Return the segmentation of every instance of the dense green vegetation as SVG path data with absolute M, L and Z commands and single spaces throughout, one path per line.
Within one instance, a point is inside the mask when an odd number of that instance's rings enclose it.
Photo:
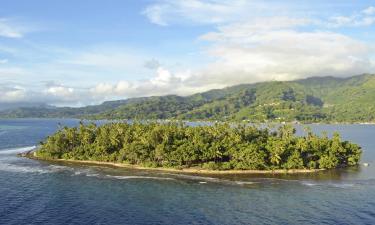
M 60 117 L 102 119 L 165 119 L 227 121 L 237 121 L 248 120 L 254 122 L 263 122 L 298 121 L 306 123 L 315 122 L 375 122 L 375 75 L 361 75 L 347 78 L 317 77 L 302 80 L 279 82 L 275 81 L 252 84 L 244 84 L 218 90 L 214 90 L 185 97 L 172 95 L 136 98 L 118 101 L 106 102 L 100 105 L 77 108 L 64 107 L 60 108 L 51 108 L 29 107 L 0 112 L 0 117 Z
M 308 130 L 306 136 L 300 137 L 295 135 L 295 129 L 290 125 L 281 126 L 275 131 L 265 128 L 258 128 L 254 126 L 217 123 L 211 126 L 188 126 L 181 123 L 136 123 L 130 124 L 117 122 L 97 126 L 93 124 L 85 125 L 81 123 L 79 127 L 64 127 L 44 141 L 37 152 L 38 158 L 51 159 L 63 159 L 88 160 L 134 164 L 150 167 L 170 167 L 179 168 L 196 167 L 210 169 L 231 170 L 229 169 L 244 170 L 304 169 L 331 168 L 354 166 L 359 162 L 361 151 L 359 146 L 350 142 L 341 140 L 339 134 L 335 133 L 331 139 L 325 135 L 318 137 Z

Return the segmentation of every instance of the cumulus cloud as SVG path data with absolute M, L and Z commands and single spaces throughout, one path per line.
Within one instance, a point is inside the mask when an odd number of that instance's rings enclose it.
M 156 7 L 157 17 L 161 25 L 184 24 L 180 20 L 192 22 L 212 24 L 216 26 L 216 30 L 202 35 L 198 39 L 205 41 L 208 46 L 206 52 L 213 62 L 194 72 L 184 81 L 185 85 L 195 85 L 199 87 L 217 87 L 242 83 L 248 83 L 271 80 L 288 80 L 316 76 L 346 76 L 375 71 L 374 61 L 372 57 L 375 48 L 369 44 L 353 38 L 345 34 L 335 32 L 333 28 L 371 26 L 375 21 L 372 16 L 373 7 L 369 7 L 363 10 L 348 16 L 340 15 L 324 19 L 324 17 L 310 18 L 292 14 L 282 14 L 270 15 L 266 13 L 260 16 L 255 13 L 249 15 L 249 10 L 253 12 L 265 6 L 256 1 L 235 1 L 232 5 L 225 1 L 210 1 L 206 2 L 196 1 L 189 3 L 185 1 L 160 1 L 146 9 L 146 14 L 152 22 L 158 23 L 152 20 L 152 8 Z M 215 15 L 221 15 L 221 20 L 215 20 Z
M 40 87 L 31 86 L 26 84 L 18 84 L 10 82 L 5 84 L 4 82 L 0 84 L 0 109 L 4 103 L 9 104 L 20 103 L 33 105 L 31 104 L 36 103 L 44 103 L 54 105 L 63 106 L 67 105 L 74 106 L 79 106 L 88 104 L 93 103 L 100 103 L 98 102 L 93 102 L 93 100 L 86 89 L 70 87 L 60 84 L 56 84 L 55 82 L 49 83 Z
M 10 87 L 2 86 L 4 87 L 0 87 L 0 102 L 6 102 L 4 103 L 11 102 L 18 102 L 22 101 L 26 99 L 26 90 L 23 88 L 19 86 Z
M 289 80 L 309 77 L 330 75 L 343 77 L 357 74 L 375 72 L 374 46 L 359 39 L 350 33 L 344 33 L 342 27 L 350 29 L 364 29 L 375 24 L 374 7 L 361 9 L 348 15 L 337 15 L 328 18 L 320 15 L 315 17 L 311 14 L 298 13 L 294 14 L 286 10 L 282 10 L 284 6 L 269 4 L 262 1 L 228 0 L 193 0 L 189 1 L 175 0 L 158 0 L 146 7 L 143 13 L 152 23 L 164 26 L 174 25 L 185 26 L 197 26 L 204 25 L 205 32 L 191 42 L 203 46 L 194 66 L 183 66 L 170 66 L 176 64 L 175 59 L 151 58 L 149 54 L 116 46 L 64 51 L 59 52 L 56 61 L 39 65 L 39 70 L 33 70 L 39 77 L 60 76 L 63 82 L 50 82 L 36 88 L 19 85 L 0 85 L 0 102 L 11 101 L 41 101 L 56 105 L 77 105 L 96 104 L 102 101 L 134 97 L 173 94 L 186 95 L 242 83 L 250 83 L 273 80 Z M 4 59 L 0 63 L 0 78 L 16 77 L 27 73 L 22 68 L 13 67 Z M 154 52 L 153 56 L 160 56 L 164 53 Z M 183 57 L 176 57 L 176 61 L 182 61 Z M 0 20 L 0 33 L 5 30 L 1 28 L 2 20 Z M 11 37 L 13 32 L 7 32 L 7 37 Z M 170 64 L 161 64 L 159 60 Z M 197 62 L 201 60 L 209 63 Z
M 280 25 L 265 29 L 258 29 L 256 23 L 251 22 L 248 24 L 244 23 L 227 25 L 218 28 L 217 32 L 211 32 L 200 37 L 204 40 L 210 41 L 213 45 L 208 49 L 208 53 L 218 59 L 215 63 L 207 66 L 205 74 L 212 74 L 205 77 L 206 82 L 213 82 L 219 80 L 229 83 L 253 82 L 270 80 L 274 79 L 279 80 L 286 80 L 316 76 L 332 75 L 335 76 L 347 76 L 367 72 L 374 72 L 375 66 L 371 58 L 374 50 L 367 44 L 342 34 L 326 31 L 300 31 L 291 28 L 295 25 L 298 25 L 302 23 L 281 23 Z M 236 79 L 232 79 L 230 75 L 236 76 Z M 293 25 L 290 27 L 284 24 Z
M 104 96 L 113 96 L 125 98 L 128 97 L 151 96 L 157 95 L 172 94 L 186 95 L 194 93 L 199 90 L 200 87 L 190 87 L 184 82 L 188 79 L 192 77 L 191 71 L 183 71 L 173 72 L 169 70 L 162 67 L 155 68 L 155 75 L 149 79 L 145 80 L 140 80 L 131 82 L 129 81 L 120 81 L 116 83 L 100 83 L 90 89 L 90 93 L 97 98 Z
M 54 86 L 48 87 L 45 91 L 46 94 L 49 94 L 54 96 L 67 98 L 68 97 L 72 97 L 74 94 L 74 89 L 70 87 L 66 87 L 61 85 L 59 86 Z

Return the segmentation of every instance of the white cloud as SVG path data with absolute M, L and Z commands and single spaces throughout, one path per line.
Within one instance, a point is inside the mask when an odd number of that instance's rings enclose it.
M 332 32 L 316 31 L 304 32 L 291 29 L 255 29 L 252 22 L 249 24 L 235 24 L 219 27 L 218 31 L 208 33 L 200 38 L 211 41 L 213 44 L 207 51 L 218 60 L 214 63 L 208 66 L 204 72 L 206 75 L 199 82 L 215 82 L 231 84 L 263 81 L 275 79 L 280 80 L 286 80 L 316 76 L 332 75 L 335 76 L 347 76 L 357 74 L 364 72 L 375 72 L 375 66 L 371 60 L 372 48 L 366 44 L 344 35 Z
M 27 26 L 19 22 L 12 19 L 4 18 L 0 18 L 0 37 L 13 38 L 21 38 L 23 37 L 25 33 L 29 32 L 35 29 L 35 27 Z
M 95 86 L 95 87 L 91 89 L 91 92 L 96 95 L 110 95 L 114 93 L 114 86 L 110 84 L 106 83 L 99 83 L 99 84 Z
M 371 6 L 367 8 L 362 11 L 362 13 L 366 14 L 367 15 L 371 15 L 375 14 L 375 7 L 373 6 Z
M 375 24 L 375 17 L 364 17 L 356 15 L 354 16 L 347 17 L 345 16 L 338 16 L 330 18 L 330 20 L 327 24 L 328 27 L 346 27 L 344 26 L 351 27 L 355 27 L 370 26 L 374 24 Z
M 176 73 L 170 71 L 170 70 L 161 67 L 155 68 L 155 75 L 149 79 L 145 80 L 140 80 L 131 82 L 129 81 L 120 81 L 116 83 L 100 83 L 90 89 L 90 92 L 96 99 L 105 97 L 107 99 L 115 97 L 119 98 L 120 97 L 125 98 L 129 97 L 150 96 L 156 95 L 175 94 L 185 95 L 194 93 L 199 90 L 188 86 L 185 83 L 185 81 L 192 76 L 189 71 L 176 72 Z
M 330 18 L 329 19 L 325 24 L 329 27 L 334 27 L 332 28 L 339 27 L 357 27 L 370 26 L 374 24 L 375 24 L 375 16 L 372 14 L 375 14 L 375 7 L 371 6 L 363 10 L 359 13 L 358 12 L 351 14 L 353 15 L 345 16 L 340 15 L 338 16 L 334 16 Z
M 8 59 L 0 59 L 0 64 L 4 64 L 8 63 Z
M 12 59 L 12 63 L 7 63 L 6 59 L 0 60 L 0 80 L 18 80 L 34 82 L 35 76 L 40 80 L 54 79 L 58 81 L 37 88 L 9 85 L 4 89 L 0 89 L 0 101 L 42 101 L 57 105 L 81 105 L 99 103 L 106 100 L 121 99 L 132 97 L 173 94 L 186 95 L 237 84 L 273 80 L 288 80 L 316 76 L 348 76 L 368 72 L 375 72 L 374 47 L 342 32 L 339 28 L 343 27 L 367 29 L 375 23 L 373 6 L 347 15 L 337 15 L 329 18 L 319 15 L 314 18 L 314 13 L 292 13 L 282 6 L 255 0 L 251 1 L 243 0 L 193 0 L 189 1 L 177 0 L 159 0 L 147 7 L 142 13 L 153 23 L 164 26 L 173 25 L 205 25 L 201 30 L 212 29 L 200 35 L 194 43 L 204 47 L 196 59 L 191 60 L 195 66 L 175 66 L 180 60 L 184 65 L 184 56 L 166 59 L 163 55 L 174 55 L 174 53 L 165 53 L 161 50 L 147 53 L 117 45 L 83 47 L 77 50 L 67 49 L 54 49 L 46 45 L 44 50 L 34 46 L 22 59 L 33 58 L 34 50 L 39 51 L 36 55 L 37 59 L 22 68 L 14 66 L 13 54 L 7 58 Z M 10 21 L 0 19 L 0 36 L 19 38 L 26 32 L 18 26 L 10 26 Z M 198 69 L 196 65 L 203 65 Z M 6 24 L 6 30 L 2 24 Z
M 25 91 L 20 89 L 16 89 L 18 90 L 13 90 L 2 93 L 1 99 L 5 101 L 19 101 L 25 98 Z
M 170 71 L 167 70 L 163 68 L 159 67 L 157 70 L 157 76 L 153 78 L 150 80 L 151 84 L 155 85 L 156 86 L 164 86 L 170 84 L 173 80 L 174 77 L 171 75 Z
M 147 16 L 151 22 L 163 26 L 179 23 L 188 24 L 188 23 L 199 24 L 214 24 L 230 22 L 246 17 L 260 9 L 269 10 L 269 6 L 267 7 L 259 1 L 235 0 L 192 0 L 187 1 L 181 0 L 162 0 L 148 6 L 142 13 Z M 252 9 L 251 13 L 248 12 Z
M 346 76 L 368 72 L 375 72 L 375 65 L 371 58 L 374 53 L 374 48 L 370 45 L 343 34 L 331 31 L 332 28 L 345 27 L 362 27 L 374 25 L 375 20 L 372 16 L 372 7 L 348 16 L 337 16 L 326 19 L 322 17 L 310 18 L 308 14 L 294 14 L 289 11 L 285 14 L 277 12 L 275 7 L 281 11 L 282 7 L 270 4 L 262 4 L 257 1 L 234 1 L 232 5 L 227 1 L 160 1 L 146 9 L 145 13 L 152 22 L 163 25 L 191 23 L 212 24 L 216 26 L 216 31 L 212 31 L 200 36 L 199 40 L 204 40 L 208 46 L 207 52 L 214 61 L 198 71 L 193 72 L 183 83 L 186 87 L 195 85 L 202 88 L 226 86 L 236 84 L 272 80 L 288 80 L 308 77 L 329 75 L 338 76 Z M 172 83 L 170 74 L 164 73 L 162 77 L 156 78 L 161 84 Z M 269 10 L 263 10 L 265 13 L 259 15 L 256 10 L 265 9 L 265 5 L 270 6 Z M 156 9 L 157 21 L 152 21 L 153 7 Z M 216 20 L 217 15 L 220 15 L 220 20 Z M 270 12 L 276 12 L 273 16 Z
M 23 101 L 26 97 L 26 91 L 23 87 L 17 86 L 9 87 L 3 86 L 1 87 L 0 88 L 0 102 L 6 102 L 4 103 L 13 102 L 18 102 Z
M 131 85 L 129 82 L 125 81 L 119 81 L 114 88 L 115 93 L 120 94 L 118 95 L 124 94 L 133 87 Z
M 255 41 L 255 39 L 264 38 L 259 36 L 259 34 L 267 32 L 283 30 L 298 27 L 303 26 L 314 22 L 308 19 L 302 18 L 275 17 L 268 17 L 266 18 L 255 18 L 247 22 L 231 23 L 233 24 L 222 26 L 218 26 L 216 31 L 205 34 L 200 37 L 200 39 L 210 41 L 216 41 L 225 42 L 226 40 L 230 42 L 238 42 L 241 44 L 250 40 Z
M 36 103 L 43 103 L 55 105 L 60 106 L 80 106 L 92 103 L 99 103 L 94 101 L 87 89 L 83 88 L 79 88 L 71 87 L 53 82 L 49 82 L 46 84 L 41 86 L 37 85 L 24 84 L 20 84 L 12 82 L 2 82 L 0 85 L 0 109 L 3 103 L 15 104 L 18 103 L 25 103 L 29 104 Z
M 66 87 L 61 85 L 59 86 L 54 86 L 48 87 L 48 89 L 44 92 L 47 94 L 53 95 L 54 96 L 67 98 L 68 97 L 72 97 L 74 93 L 74 89 L 70 87 Z
M 291 22 L 293 21 L 286 21 L 287 16 L 297 15 L 301 18 L 301 13 L 298 13 L 298 7 L 292 11 L 291 7 L 288 3 L 280 4 L 276 2 L 269 4 L 263 1 L 254 0 L 250 1 L 242 0 L 223 0 L 225 1 L 213 0 L 206 1 L 200 0 L 192 0 L 188 1 L 180 0 L 160 0 L 146 7 L 143 13 L 153 23 L 163 26 L 178 24 L 207 24 L 220 25 L 238 22 L 247 22 L 251 20 L 259 23 L 258 28 L 264 29 L 262 25 L 269 26 L 266 22 L 271 22 L 271 26 L 279 21 L 272 21 L 273 18 L 277 18 L 284 17 L 284 21 L 279 22 Z M 315 26 L 322 27 L 334 28 L 346 26 L 356 27 L 365 26 L 372 26 L 375 22 L 375 7 L 370 6 L 361 11 L 352 13 L 351 15 L 338 15 L 327 18 L 314 19 L 304 18 L 305 22 L 310 23 Z M 262 17 L 257 21 L 253 19 L 258 17 Z M 307 11 L 305 17 L 310 15 Z
M 21 76 L 27 74 L 27 72 L 24 68 L 20 67 L 9 66 L 3 65 L 5 66 L 0 67 L 0 78 L 13 78 L 19 76 Z M 7 62 L 3 63 L 6 64 L 6 63 Z
M 143 14 L 147 16 L 152 23 L 157 24 L 161 26 L 166 26 L 167 24 L 164 18 L 162 18 L 164 13 L 164 11 L 168 11 L 168 7 L 166 6 L 156 5 L 152 5 L 148 7 L 143 11 Z
M 204 91 L 215 88 L 221 88 L 227 86 L 227 84 L 209 83 L 204 82 L 200 83 L 197 81 L 202 78 L 201 75 L 205 76 L 205 74 L 193 73 L 190 71 L 172 71 L 162 67 L 155 68 L 154 76 L 149 79 L 133 81 L 124 81 L 126 80 L 110 83 L 99 83 L 85 91 L 81 92 L 81 97 L 87 100 L 90 99 L 91 103 L 96 103 L 109 100 L 130 98 L 133 97 L 138 97 L 157 96 L 171 94 L 175 94 L 184 96 Z

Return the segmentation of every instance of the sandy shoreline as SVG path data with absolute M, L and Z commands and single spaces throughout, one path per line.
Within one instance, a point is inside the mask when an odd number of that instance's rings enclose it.
M 180 169 L 159 167 L 155 168 L 150 167 L 146 167 L 135 165 L 120 163 L 106 162 L 85 160 L 55 159 L 44 159 L 33 156 L 29 154 L 20 155 L 31 159 L 47 161 L 54 162 L 66 162 L 79 164 L 100 165 L 131 169 L 142 170 L 148 170 L 166 172 L 182 173 L 195 174 L 218 174 L 216 175 L 225 174 L 290 174 L 311 173 L 315 173 L 320 171 L 324 171 L 324 169 L 296 169 L 286 170 L 282 169 L 274 170 L 210 170 L 198 168 L 186 168 Z

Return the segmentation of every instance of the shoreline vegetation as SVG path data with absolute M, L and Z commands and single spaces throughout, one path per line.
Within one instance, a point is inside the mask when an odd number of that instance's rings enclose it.
M 178 169 L 176 168 L 152 167 L 148 167 L 136 165 L 121 163 L 108 162 L 85 160 L 59 159 L 45 159 L 34 156 L 31 153 L 22 155 L 23 156 L 31 159 L 55 162 L 71 163 L 83 165 L 89 165 L 108 166 L 120 168 L 140 170 L 145 170 L 165 172 L 181 173 L 192 174 L 211 174 L 215 175 L 238 174 L 290 174 L 311 173 L 315 173 L 320 171 L 324 171 L 327 169 L 292 169 L 286 170 L 288 169 L 266 170 L 215 170 L 203 169 L 198 167 L 194 168 L 182 168 Z
M 150 169 L 177 172 L 196 173 L 299 173 L 315 172 L 327 169 L 340 168 L 358 165 L 362 151 L 359 146 L 350 142 L 341 140 L 340 135 L 336 132 L 331 139 L 325 133 L 321 136 L 314 135 L 310 130 L 306 130 L 306 135 L 301 137 L 295 135 L 295 128 L 291 125 L 283 125 L 276 129 L 262 128 L 247 125 L 222 123 L 216 123 L 211 125 L 189 126 L 181 122 L 159 123 L 143 123 L 135 122 L 131 124 L 123 122 L 114 122 L 98 126 L 92 123 L 86 125 L 81 122 L 79 127 L 63 127 L 40 144 L 39 148 L 31 154 L 26 154 L 27 157 L 46 160 L 74 162 L 107 165 L 137 169 Z

